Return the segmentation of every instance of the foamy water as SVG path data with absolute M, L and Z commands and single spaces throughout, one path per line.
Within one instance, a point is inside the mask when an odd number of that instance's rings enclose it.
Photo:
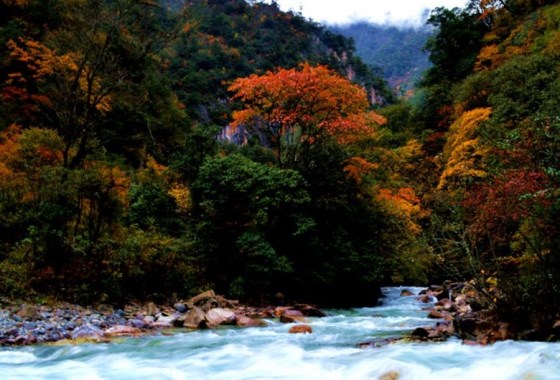
M 454 379 L 461 380 L 514 380 L 560 379 L 560 344 L 505 341 L 486 347 L 466 346 L 457 340 L 440 343 L 421 344 L 397 343 L 377 348 L 358 349 L 358 343 L 370 341 L 377 338 L 398 336 L 420 326 L 430 325 L 436 323 L 426 318 L 426 312 L 414 297 L 399 297 L 400 288 L 387 288 L 383 306 L 349 310 L 331 310 L 327 318 L 310 318 L 313 334 L 288 334 L 289 326 L 270 319 L 268 327 L 243 329 L 225 328 L 163 336 L 124 339 L 113 343 L 58 346 L 37 346 L 0 349 L 0 379 L 218 379 L 223 380 L 292 379 L 343 380 L 378 379 L 389 372 L 397 372 L 400 380 Z

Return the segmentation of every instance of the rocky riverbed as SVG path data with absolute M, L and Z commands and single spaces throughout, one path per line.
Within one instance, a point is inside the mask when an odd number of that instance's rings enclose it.
M 265 318 L 279 318 L 283 323 L 304 322 L 307 316 L 325 316 L 322 311 L 309 305 L 298 305 L 287 307 L 279 307 L 257 308 L 240 305 L 237 301 L 229 300 L 208 290 L 186 301 L 180 301 L 172 305 L 157 305 L 153 303 L 126 306 L 122 309 L 115 309 L 112 305 L 102 304 L 92 308 L 69 304 L 62 304 L 49 306 L 26 304 L 7 306 L 0 310 L 0 346 L 26 345 L 39 343 L 68 342 L 105 342 L 115 337 L 165 333 L 171 329 L 195 329 L 214 328 L 221 325 L 235 325 L 241 327 L 257 327 L 266 325 Z M 296 332 L 309 332 L 308 330 L 299 328 Z
M 298 304 L 290 306 L 256 308 L 243 305 L 216 294 L 210 290 L 185 301 L 179 301 L 172 305 L 158 305 L 151 303 L 132 305 L 119 309 L 107 304 L 101 304 L 94 307 L 85 307 L 70 304 L 46 305 L 23 304 L 7 306 L 0 310 L 0 346 L 9 346 L 61 342 L 106 342 L 116 337 L 155 334 L 165 334 L 174 329 L 198 329 L 215 328 L 221 325 L 232 325 L 242 327 L 252 327 L 267 326 L 267 318 L 277 318 L 281 323 L 297 323 L 289 332 L 296 333 L 312 333 L 312 328 L 306 324 L 308 317 L 322 317 L 327 315 L 314 306 Z M 560 339 L 560 321 L 546 330 L 519 330 L 514 326 L 499 320 L 486 296 L 480 294 L 472 284 L 447 282 L 442 285 L 434 285 L 416 294 L 405 289 L 400 297 L 412 297 L 426 305 L 425 310 L 429 317 L 438 321 L 434 326 L 417 328 L 407 337 L 399 337 L 377 341 L 360 343 L 359 347 L 375 347 L 393 343 L 404 339 L 428 342 L 444 341 L 456 336 L 466 344 L 486 345 L 503 340 L 537 340 L 556 341 Z
M 442 285 L 434 285 L 416 295 L 421 302 L 434 304 L 426 309 L 429 318 L 440 320 L 435 327 L 417 328 L 411 333 L 411 339 L 418 341 L 443 341 L 453 336 L 457 337 L 466 344 L 473 345 L 485 345 L 505 340 L 554 341 L 560 340 L 560 320 L 551 326 L 543 326 L 532 329 L 521 329 L 516 325 L 501 320 L 492 304 L 491 295 L 481 293 L 471 282 L 463 282 L 457 283 L 447 282 Z M 402 296 L 416 296 L 403 290 Z

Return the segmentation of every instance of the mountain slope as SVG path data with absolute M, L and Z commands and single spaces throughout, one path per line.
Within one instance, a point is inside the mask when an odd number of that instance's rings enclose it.
M 411 88 L 419 78 L 423 71 L 429 67 L 428 53 L 422 50 L 432 32 L 430 28 L 413 28 L 371 24 L 362 22 L 341 26 L 332 26 L 330 29 L 354 40 L 357 54 L 369 65 L 380 68 L 383 76 L 388 82 L 392 88 L 404 91 Z

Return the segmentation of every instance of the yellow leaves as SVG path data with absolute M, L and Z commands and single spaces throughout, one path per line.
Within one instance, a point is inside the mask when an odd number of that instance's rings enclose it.
M 20 181 L 16 181 L 15 174 L 11 167 L 10 162 L 17 153 L 19 146 L 19 139 L 21 135 L 21 127 L 14 124 L 12 124 L 0 134 L 0 178 L 3 178 L 0 182 L 0 188 L 2 192 L 6 191 L 8 187 L 12 186 L 14 182 L 18 183 Z
M 481 51 L 477 59 L 475 67 L 476 71 L 495 69 L 513 57 L 541 52 L 557 57 L 559 55 L 560 37 L 558 30 L 560 27 L 560 5 L 554 4 L 546 7 L 540 7 L 529 17 L 524 22 L 520 23 L 514 28 L 505 37 L 501 37 L 495 30 L 487 34 L 483 40 L 488 44 Z M 489 14 L 493 14 L 495 10 L 493 5 L 495 1 L 490 2 L 482 7 L 488 7 Z
M 69 83 L 77 82 L 81 91 L 80 96 L 98 111 L 102 113 L 108 113 L 111 109 L 111 96 L 103 92 L 103 85 L 100 78 L 96 75 L 88 65 L 83 64 L 83 59 L 82 54 L 75 52 L 70 52 L 63 54 L 58 54 L 53 50 L 39 42 L 29 39 L 19 38 L 17 43 L 10 39 L 7 44 L 11 58 L 25 64 L 29 76 L 34 80 L 39 82 L 55 74 L 61 81 Z M 26 74 L 19 72 L 8 74 L 7 85 L 27 83 Z M 42 104 L 49 104 L 42 98 Z
M 356 156 L 350 158 L 346 160 L 345 164 L 344 171 L 348 177 L 352 179 L 359 185 L 362 181 L 364 176 L 374 170 L 378 169 L 379 164 L 375 163 L 372 163 L 361 157 Z
M 192 206 L 191 193 L 189 188 L 184 184 L 176 182 L 171 187 L 167 193 L 174 199 L 177 206 L 177 210 L 181 213 L 189 212 Z
M 384 207 L 386 211 L 395 216 L 402 219 L 406 225 L 409 232 L 415 235 L 419 234 L 421 232 L 421 228 L 417 221 L 417 219 L 427 216 L 428 212 L 421 208 L 420 200 L 413 189 L 407 187 L 405 188 L 401 188 L 396 191 L 388 189 L 380 189 L 376 198 Z
M 414 165 L 419 157 L 423 155 L 422 148 L 422 144 L 418 140 L 414 139 L 410 139 L 404 146 L 397 148 L 393 150 L 394 157 L 400 165 Z
M 491 44 L 482 48 L 476 60 L 475 67 L 475 71 L 489 70 L 493 70 L 499 66 L 504 60 L 501 54 L 500 48 L 495 44 Z
M 482 158 L 486 156 L 489 152 L 488 148 L 481 146 L 476 136 L 476 132 L 480 124 L 491 116 L 491 108 L 478 108 L 464 113 L 454 122 L 450 128 L 448 139 L 443 152 L 443 159 L 446 163 L 438 185 L 439 190 L 451 187 L 454 182 L 476 178 L 484 178 L 487 174 L 483 167 Z

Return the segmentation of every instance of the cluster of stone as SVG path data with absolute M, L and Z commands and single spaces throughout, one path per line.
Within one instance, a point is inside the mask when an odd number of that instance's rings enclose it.
M 418 328 L 411 334 L 411 339 L 423 341 L 438 341 L 445 340 L 452 336 L 456 337 L 462 340 L 464 344 L 473 345 L 486 345 L 499 341 L 512 339 L 535 340 L 546 340 L 541 337 L 530 337 L 531 331 L 518 331 L 514 325 L 500 320 L 493 303 L 493 296 L 477 289 L 472 282 L 465 282 L 457 283 L 447 282 L 440 286 L 432 286 L 417 296 L 419 300 L 426 303 L 435 301 L 435 305 L 428 309 L 428 317 L 440 320 L 435 327 L 423 328 Z M 560 321 L 557 326 L 552 328 L 550 334 L 560 334 Z
M 95 307 L 84 307 L 76 305 L 66 304 L 55 306 L 45 306 L 24 304 L 0 309 L 0 346 L 23 345 L 58 342 L 105 342 L 115 337 L 144 335 L 165 332 L 171 329 L 198 329 L 215 328 L 222 325 L 245 327 L 267 326 L 266 318 L 276 318 L 285 323 L 297 323 L 289 332 L 296 333 L 311 333 L 311 327 L 305 324 L 307 317 L 324 316 L 323 312 L 308 305 L 298 305 L 291 307 L 277 307 L 257 308 L 241 305 L 236 301 L 227 299 L 210 290 L 184 301 L 179 301 L 171 306 L 159 306 L 152 303 L 141 305 L 129 305 L 121 309 L 115 309 L 112 305 L 102 304 Z

